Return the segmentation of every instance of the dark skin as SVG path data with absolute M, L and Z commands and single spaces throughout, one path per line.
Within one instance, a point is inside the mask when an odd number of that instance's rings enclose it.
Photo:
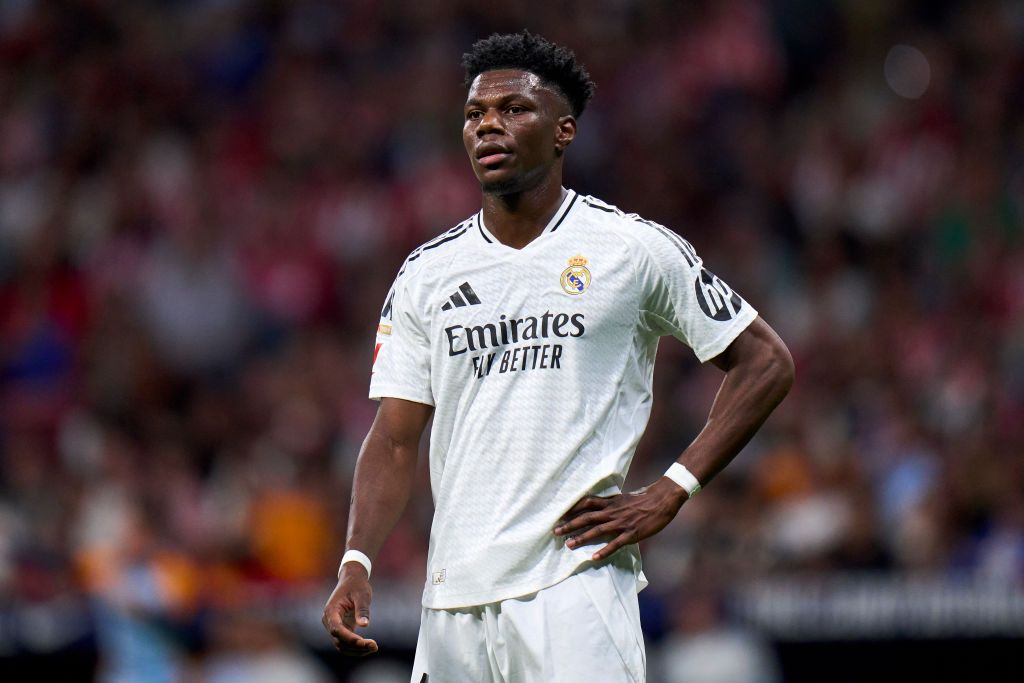
M 785 345 L 763 319 L 758 316 L 724 351 L 709 361 L 726 373 L 704 428 L 678 459 L 704 485 L 731 461 L 748 442 L 791 388 L 794 377 L 793 361 Z M 609 542 L 591 556 L 594 561 L 604 560 L 624 546 L 638 542 L 659 532 L 673 519 L 688 498 L 686 491 L 673 481 L 664 476 L 652 484 L 636 491 L 607 497 L 586 496 L 568 510 L 553 531 L 558 536 L 573 536 L 565 542 L 571 548 L 605 540 Z
M 565 196 L 561 183 L 564 152 L 575 136 L 576 122 L 564 97 L 533 74 L 516 70 L 498 70 L 482 73 L 473 82 L 466 102 L 463 140 L 483 192 L 483 217 L 492 234 L 508 247 L 521 248 L 537 238 Z M 760 316 L 711 362 L 725 373 L 705 427 L 678 459 L 705 485 L 735 457 L 789 391 L 795 374 L 789 350 Z M 411 495 L 419 443 L 433 407 L 400 399 L 384 398 L 358 456 L 350 508 L 347 548 L 360 550 L 373 560 L 402 513 Z M 606 497 L 586 496 L 574 504 L 552 530 L 571 547 L 606 541 L 592 559 L 602 561 L 626 545 L 639 542 L 661 531 L 676 515 L 688 498 L 686 492 L 670 479 L 664 477 L 636 491 Z M 322 620 L 339 652 L 360 657 L 377 651 L 377 642 L 360 636 L 355 629 L 368 627 L 372 594 L 366 570 L 357 562 L 343 564 L 337 585 L 326 604 Z
M 387 536 L 399 519 L 411 495 L 420 440 L 433 409 L 425 404 L 384 397 L 361 449 L 357 462 L 350 508 L 347 548 L 359 549 L 373 560 Z M 332 638 L 337 649 L 346 655 L 363 656 L 377 651 L 376 641 L 359 637 L 354 628 L 368 626 L 372 593 L 366 569 L 356 561 L 342 564 L 338 583 L 325 606 L 322 621 Z
M 484 222 L 495 237 L 508 246 L 520 249 L 537 237 L 554 214 L 565 195 L 561 182 L 564 152 L 576 136 L 576 121 L 565 98 L 532 73 L 515 70 L 497 70 L 480 74 L 471 86 L 464 109 L 463 142 L 483 192 L 482 207 Z

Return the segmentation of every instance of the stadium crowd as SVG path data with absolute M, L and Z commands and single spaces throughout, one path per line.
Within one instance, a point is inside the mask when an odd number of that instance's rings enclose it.
M 652 665 L 669 682 L 694 639 L 731 629 L 726 599 L 735 585 L 765 577 L 851 570 L 962 575 L 1024 585 L 1024 6 L 1018 2 L 602 1 L 472 3 L 463 1 L 23 0 L 0 4 L 0 610 L 87 603 L 105 680 L 176 680 L 186 672 L 214 681 L 257 680 L 250 671 L 292 671 L 290 680 L 324 680 L 326 669 L 270 620 L 251 619 L 253 609 L 285 595 L 326 598 L 342 550 L 354 458 L 376 407 L 366 396 L 377 313 L 407 251 L 477 210 L 479 194 L 461 145 L 461 53 L 479 35 L 527 27 L 575 49 L 600 87 L 566 164 L 571 186 L 676 229 L 779 330 L 797 361 L 797 385 L 754 443 L 663 532 L 643 547 L 651 587 L 642 597 Z M 668 339 L 659 349 L 654 412 L 629 478 L 634 487 L 654 480 L 702 426 L 721 375 Z M 419 589 L 432 509 L 425 467 L 417 496 L 374 567 L 375 578 Z M 0 633 L 0 656 L 29 646 Z

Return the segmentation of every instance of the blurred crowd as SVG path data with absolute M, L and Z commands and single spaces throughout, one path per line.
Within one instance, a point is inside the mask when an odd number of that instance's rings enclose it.
M 787 342 L 797 362 L 797 385 L 754 443 L 643 551 L 652 587 L 642 595 L 652 661 L 665 643 L 664 680 L 687 665 L 685 643 L 730 629 L 726 599 L 735 584 L 783 574 L 863 570 L 967 576 L 1024 584 L 1024 2 L 740 0 L 690 2 L 626 0 L 472 3 L 461 0 L 145 0 L 13 0 L 0 3 L 0 611 L 70 600 L 89 605 L 104 680 L 257 680 L 327 680 L 327 669 L 270 622 L 249 619 L 253 606 L 283 596 L 326 598 L 341 553 L 355 456 L 376 409 L 366 397 L 375 326 L 387 288 L 408 251 L 477 210 L 480 195 L 461 146 L 462 52 L 481 35 L 527 27 L 575 49 L 599 86 L 567 162 L 567 185 L 660 222 L 689 238 L 710 268 L 752 302 Z M 670 338 L 659 349 L 654 413 L 629 478 L 635 488 L 653 481 L 702 427 L 721 376 Z M 432 506 L 425 467 L 407 513 L 374 566 L 375 578 L 421 586 Z

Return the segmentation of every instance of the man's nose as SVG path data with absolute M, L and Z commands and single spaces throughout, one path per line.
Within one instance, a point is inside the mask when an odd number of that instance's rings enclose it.
M 504 132 L 503 124 L 500 116 L 498 110 L 494 109 L 490 109 L 485 111 L 477 128 L 477 134 L 481 136 L 487 133 L 498 132 Z

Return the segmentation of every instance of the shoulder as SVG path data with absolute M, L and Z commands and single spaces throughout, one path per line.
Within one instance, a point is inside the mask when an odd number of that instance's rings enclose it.
M 419 276 L 423 273 L 437 270 L 424 267 L 430 264 L 434 264 L 440 259 L 451 258 L 466 241 L 465 237 L 474 224 L 475 214 L 462 222 L 419 246 L 408 255 L 402 264 L 387 295 L 381 313 L 381 318 L 391 320 L 396 293 L 401 292 L 399 299 L 411 294 L 413 299 L 419 299 L 426 295 L 423 290 L 425 285 Z
M 681 256 L 691 267 L 700 262 L 696 251 L 690 243 L 675 231 L 661 224 L 642 217 L 635 213 L 627 213 L 615 206 L 589 195 L 581 197 L 581 204 L 589 213 L 590 222 L 617 235 L 634 251 L 643 256 L 650 255 L 657 259 L 664 255 Z
M 449 258 L 467 243 L 467 236 L 475 224 L 476 213 L 453 227 L 420 245 L 410 252 L 399 270 L 396 281 L 415 278 L 417 274 L 425 270 L 425 266 L 439 259 Z

